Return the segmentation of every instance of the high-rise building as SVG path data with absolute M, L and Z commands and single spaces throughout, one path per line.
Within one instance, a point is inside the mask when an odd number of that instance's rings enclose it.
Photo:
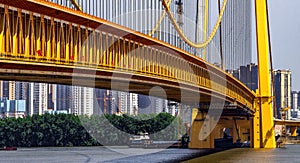
M 251 38 L 252 32 L 251 28 L 252 20 L 252 14 L 251 10 L 252 2 L 251 0 L 228 0 L 226 5 L 226 9 L 223 16 L 221 26 L 221 33 L 222 50 L 223 60 L 225 69 L 231 70 L 239 68 L 240 66 L 244 66 L 251 63 L 252 55 L 252 48 L 251 44 L 252 40 Z M 220 46 L 218 42 L 221 39 L 217 37 L 219 37 L 220 33 L 219 32 L 215 39 L 219 39 L 213 46 L 216 46 L 219 50 Z M 211 50 L 211 54 L 212 53 L 217 53 L 215 51 Z M 210 60 L 211 63 L 216 62 L 211 60 Z M 212 54 L 208 55 L 211 56 L 215 56 Z
M 71 93 L 72 97 L 71 106 L 69 109 L 69 113 L 73 114 L 82 115 L 91 115 L 93 114 L 94 102 L 94 89 L 92 88 L 76 86 L 72 86 L 71 89 Z
M 128 107 L 130 102 L 129 99 L 129 94 L 131 93 L 127 92 L 118 92 L 118 107 L 120 112 L 123 113 L 128 113 Z
M 108 92 L 110 101 L 109 105 L 110 103 L 110 114 L 114 114 L 119 112 L 121 110 L 119 110 L 120 108 L 118 107 L 119 103 L 119 100 L 118 91 L 110 90 Z
M 9 100 L 6 98 L 0 98 L 0 118 L 7 117 L 15 117 L 13 118 L 24 117 L 25 115 L 26 108 L 25 104 L 25 100 Z
M 255 64 L 252 63 L 245 66 L 240 66 L 239 69 L 229 70 L 226 71 L 231 74 L 235 77 L 235 78 L 239 80 L 243 83 L 250 89 L 254 91 L 256 91 L 258 88 L 258 68 L 256 64 Z
M 256 91 L 258 88 L 258 69 L 257 65 L 253 64 L 249 64 L 246 66 L 240 66 L 240 71 L 239 80 L 243 83 L 249 88 L 254 91 Z
M 29 108 L 29 98 L 28 100 L 29 95 L 28 84 L 27 82 L 9 81 L 0 81 L 0 98 L 10 100 L 24 100 L 25 102 L 25 107 L 26 109 Z
M 170 109 L 167 109 L 167 112 L 174 116 L 177 115 L 178 111 L 178 103 L 173 101 L 168 101 L 168 106 L 166 106 Z
M 3 81 L 2 86 L 3 92 L 2 93 L 3 97 L 9 98 L 9 81 Z
M 274 73 L 274 84 L 275 88 L 276 106 L 276 112 L 277 118 L 281 118 L 281 109 L 289 107 L 291 107 L 291 71 L 289 70 L 275 70 Z M 286 119 L 290 119 L 291 117 L 291 110 L 287 110 L 285 114 L 286 114 Z
M 143 95 L 139 95 L 138 98 L 138 108 L 139 106 L 138 113 L 141 114 L 158 113 L 164 112 L 168 112 L 168 100 L 163 99 L 156 97 Z
M 4 85 L 5 81 L 0 80 L 0 97 L 4 98 L 3 97 L 5 96 L 4 89 Z M 6 97 L 7 97 L 7 96 L 6 95 Z
M 16 98 L 16 82 L 14 81 L 9 81 L 9 98 L 7 99 L 11 100 L 15 100 Z
M 138 94 L 130 93 L 130 97 L 129 99 L 130 103 L 129 108 L 129 114 L 137 115 L 138 113 Z
M 28 90 L 28 84 L 27 82 L 11 81 L 0 81 L 0 97 L 2 98 L 6 98 L 10 100 L 23 100 L 27 101 L 29 91 Z M 27 103 L 26 106 L 27 108 Z
M 121 113 L 125 113 L 131 115 L 136 115 L 138 112 L 138 95 L 133 93 L 125 92 L 118 92 L 118 108 L 119 108 Z
M 48 96 L 48 110 L 57 110 L 57 86 L 56 84 L 49 84 L 48 87 L 48 92 L 47 90 Z
M 27 100 L 29 91 L 28 90 L 28 83 L 26 82 L 15 82 L 15 99 L 18 100 Z
M 29 86 L 29 106 L 28 111 L 27 111 L 29 115 L 38 114 L 40 115 L 46 113 L 44 112 L 48 110 L 48 84 L 44 83 L 30 83 Z
M 57 106 L 56 110 L 67 110 L 67 111 L 71 109 L 71 103 L 72 99 L 71 90 L 71 86 L 63 85 L 57 85 L 56 88 L 56 102 Z
M 15 89 L 15 99 L 18 100 L 25 100 L 26 112 L 27 113 L 28 113 L 29 103 L 29 83 L 27 82 L 16 82 Z
M 300 118 L 300 114 L 299 107 L 300 105 L 299 100 L 300 96 L 300 92 L 294 91 L 292 91 L 291 96 L 291 101 L 292 99 L 291 106 L 291 112 L 292 118 Z

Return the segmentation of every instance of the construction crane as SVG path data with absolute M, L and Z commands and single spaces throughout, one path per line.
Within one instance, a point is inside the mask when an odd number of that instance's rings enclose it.
M 114 97 L 108 96 L 107 98 L 107 93 L 103 93 L 103 98 L 99 97 L 96 98 L 97 102 L 99 100 L 103 100 L 103 106 L 104 106 L 103 110 L 103 114 L 107 114 L 107 101 L 113 101 L 114 99 Z
M 182 0 L 179 0 L 174 3 L 178 6 L 177 9 L 178 20 L 177 21 L 178 24 L 180 29 L 182 29 L 183 25 L 183 4 Z M 179 36 L 178 40 L 179 44 L 179 48 L 182 48 L 183 47 L 181 38 Z

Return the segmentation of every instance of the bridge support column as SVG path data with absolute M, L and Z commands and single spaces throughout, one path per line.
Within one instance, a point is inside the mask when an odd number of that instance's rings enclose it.
M 208 115 L 205 113 L 199 112 L 198 109 L 193 109 L 192 114 L 192 123 L 191 128 L 190 139 L 189 148 L 214 148 L 214 141 L 216 134 L 217 136 L 220 131 L 219 132 L 218 127 L 216 127 L 212 129 L 212 124 L 214 120 L 215 119 L 208 116 L 209 117 L 205 117 Z M 208 136 L 203 140 L 201 140 L 201 137 L 206 137 L 203 135 L 207 135 L 208 133 Z M 210 122 L 208 123 L 204 124 L 206 123 L 204 122 Z
M 251 134 L 252 122 L 252 121 L 247 119 L 243 117 L 243 118 L 238 119 L 234 120 L 237 122 L 233 123 L 237 126 L 234 126 L 233 133 L 234 133 L 233 136 L 233 141 L 236 142 L 241 141 L 239 142 L 250 141 Z
M 255 111 L 254 116 L 252 120 L 252 127 L 250 129 L 250 136 L 251 138 L 250 142 L 250 146 L 253 148 L 260 148 L 260 115 L 259 110 L 256 110 L 256 113 Z
M 237 142 L 238 140 L 239 138 L 240 140 L 240 129 L 239 125 L 235 125 L 233 121 L 234 120 L 230 120 L 232 121 L 232 128 L 230 128 L 232 135 L 231 133 L 233 140 L 233 142 Z
M 291 136 L 297 136 L 297 127 L 295 126 L 291 127 L 290 128 Z
M 267 0 L 255 0 L 256 18 L 257 45 L 258 70 L 259 81 L 258 94 L 258 101 L 259 99 L 258 107 L 256 107 L 258 114 L 255 115 L 254 120 L 255 123 L 253 125 L 254 132 L 260 131 L 260 148 L 276 148 L 275 140 L 274 125 L 272 104 L 271 83 L 270 75 L 269 56 L 269 44 L 268 40 L 269 34 L 267 20 L 268 20 L 267 15 Z M 256 117 L 259 117 L 259 123 L 257 121 Z M 259 127 L 255 125 L 259 124 Z

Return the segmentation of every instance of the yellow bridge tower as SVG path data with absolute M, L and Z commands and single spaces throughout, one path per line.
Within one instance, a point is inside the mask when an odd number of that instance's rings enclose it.
M 258 72 L 259 79 L 258 98 L 257 102 L 258 106 L 253 120 L 253 148 L 275 148 L 276 146 L 275 142 L 274 125 L 272 105 L 271 84 L 270 80 L 269 51 L 269 44 L 268 40 L 269 34 L 267 20 L 268 22 L 267 11 L 267 0 L 255 0 L 256 17 L 257 45 Z
M 276 146 L 275 141 L 274 124 L 272 104 L 271 84 L 270 71 L 269 48 L 269 34 L 268 27 L 267 4 L 267 0 L 255 0 L 256 25 L 257 47 L 257 51 L 259 84 L 255 99 L 253 103 L 255 107 L 255 111 L 253 119 L 250 119 L 242 121 L 241 120 L 237 123 L 233 125 L 234 116 L 233 120 L 224 122 L 225 121 L 220 120 L 215 128 L 211 134 L 204 140 L 199 140 L 198 136 L 201 127 L 211 127 L 206 125 L 204 125 L 204 121 L 208 121 L 210 120 L 205 118 L 205 113 L 200 113 L 197 108 L 193 110 L 192 115 L 191 141 L 189 145 L 190 148 L 214 148 L 214 139 L 220 136 L 220 128 L 226 126 L 230 128 L 236 128 L 236 134 L 234 129 L 232 134 L 235 140 L 239 140 L 239 138 L 235 138 L 239 133 L 238 127 L 239 128 L 243 127 L 249 129 L 250 133 L 251 141 L 251 147 L 256 148 L 275 148 Z

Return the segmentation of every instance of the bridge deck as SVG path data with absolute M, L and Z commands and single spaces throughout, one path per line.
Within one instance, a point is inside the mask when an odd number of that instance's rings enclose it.
M 2 79 L 6 79 L 49 82 L 54 83 L 74 84 L 74 76 L 80 81 L 91 79 L 97 82 L 89 84 L 85 82 L 75 83 L 80 85 L 95 86 L 101 88 L 109 88 L 145 94 L 154 86 L 160 86 L 165 89 L 168 99 L 176 101 L 196 104 L 201 101 L 211 101 L 211 97 L 216 97 L 231 103 L 235 103 L 241 108 L 246 108 L 254 114 L 254 100 L 257 96 L 243 84 L 222 70 L 187 52 L 138 32 L 90 15 L 42 0 L 0 0 L 1 7 L 0 40 L 1 66 Z M 158 92 L 156 96 L 162 96 Z

